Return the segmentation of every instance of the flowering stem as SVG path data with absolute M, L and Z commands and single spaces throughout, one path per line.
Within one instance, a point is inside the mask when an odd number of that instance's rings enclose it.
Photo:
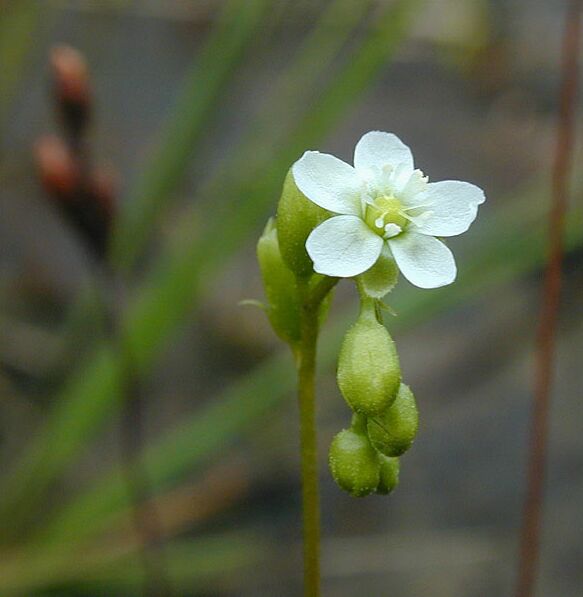
M 302 304 L 301 325 L 301 338 L 295 352 L 298 377 L 298 395 L 300 419 L 300 435 L 304 548 L 304 597 L 320 597 L 320 511 L 319 500 L 315 396 L 315 380 L 317 341 L 319 329 L 319 314 L 321 302 L 337 282 L 336 278 L 323 278 L 312 290 L 307 282 L 299 281 L 298 286 Z

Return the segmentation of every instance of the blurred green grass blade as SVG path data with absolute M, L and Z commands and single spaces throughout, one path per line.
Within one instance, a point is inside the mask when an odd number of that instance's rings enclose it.
M 369 11 L 373 0 L 334 0 L 326 6 L 317 23 L 302 42 L 291 65 L 281 73 L 273 85 L 273 89 L 246 132 L 244 139 L 236 148 L 234 159 L 225 159 L 221 164 L 218 173 L 214 175 L 211 183 L 207 183 L 207 192 L 202 194 L 211 195 L 223 182 L 224 176 L 229 176 L 228 172 L 247 171 L 250 158 L 255 161 L 269 159 L 283 131 L 303 113 L 303 107 L 309 104 L 311 96 L 332 62 L 352 35 L 362 19 Z
M 20 0 L 16 2 L 6 2 L 0 5 L 0 134 L 1 134 L 19 81 L 28 55 L 34 47 L 35 31 L 41 22 L 41 18 L 48 8 L 37 0 Z
M 180 183 L 189 164 L 195 155 L 197 144 L 208 123 L 210 116 L 220 107 L 220 94 L 227 83 L 231 74 L 245 54 L 245 50 L 256 37 L 272 0 L 229 0 L 225 5 L 207 44 L 187 78 L 184 88 L 166 126 L 156 150 L 142 169 L 142 175 L 122 207 L 112 246 L 112 260 L 118 265 L 126 268 L 130 266 L 145 243 L 164 204 Z
M 263 225 L 261 221 L 268 209 L 275 209 L 275 200 L 289 165 L 307 148 L 323 137 L 366 89 L 403 40 L 410 24 L 413 9 L 419 2 L 408 0 L 399 0 L 386 9 L 376 23 L 375 28 L 322 95 L 319 102 L 308 112 L 288 138 L 275 149 L 271 148 L 269 158 L 253 163 L 253 153 L 244 152 L 251 164 L 234 172 L 244 171 L 243 177 L 237 174 L 231 180 L 217 179 L 202 191 L 207 203 L 205 229 L 197 235 L 199 220 L 194 216 L 185 219 L 187 227 L 192 227 L 192 231 L 182 231 L 182 235 L 190 241 L 186 244 L 181 244 L 160 259 L 149 286 L 143 294 L 133 313 L 136 333 L 132 335 L 133 349 L 138 358 L 144 347 L 157 345 L 166 331 L 174 327 L 194 305 L 201 292 L 200 280 L 207 284 L 248 235 Z M 223 196 L 238 198 L 236 205 L 227 204 L 227 213 L 215 200 L 218 192 Z
M 0 519 L 2 526 L 1 541 L 11 540 L 20 523 L 25 520 L 32 507 L 40 501 L 48 484 L 62 471 L 64 466 L 74 454 L 74 450 L 84 443 L 84 434 L 91 421 L 102 421 L 111 411 L 112 404 L 116 402 L 120 396 L 118 384 L 119 366 L 112 351 L 100 349 L 98 355 L 94 357 L 88 370 L 83 369 L 72 376 L 65 391 L 60 397 L 58 405 L 48 413 L 46 422 L 36 437 L 32 438 L 30 450 L 26 453 L 18 467 L 3 488 L 0 498 Z M 79 421 L 85 422 L 83 428 L 79 428 Z
M 127 326 L 127 342 L 131 344 L 137 367 L 145 375 L 172 333 L 191 311 L 196 301 L 244 238 L 257 227 L 259 216 L 272 206 L 287 167 L 304 148 L 301 135 L 307 135 L 311 142 L 327 132 L 334 123 L 327 111 L 332 110 L 337 120 L 342 114 L 340 106 L 347 108 L 364 90 L 365 85 L 392 55 L 397 45 L 406 35 L 414 2 L 398 0 L 378 20 L 375 36 L 366 39 L 337 79 L 322 97 L 314 112 L 307 115 L 301 126 L 272 161 L 264 165 L 263 177 L 257 184 L 256 175 L 242 188 L 235 185 L 230 191 L 234 197 L 242 196 L 240 204 L 227 215 L 218 212 L 214 220 L 206 223 L 206 234 L 200 243 L 195 237 L 188 245 L 163 257 L 149 284 L 132 307 Z M 0 497 L 0 520 L 6 536 L 15 531 L 25 517 L 25 513 L 41 500 L 46 489 L 90 440 L 113 410 L 119 399 L 116 384 L 119 374 L 119 364 L 105 347 L 97 359 L 72 377 L 50 413 L 45 425 L 18 463 L 14 473 L 7 478 Z M 366 78 L 354 72 L 361 68 L 366 71 Z M 362 86 L 358 88 L 351 87 L 356 79 Z
M 143 461 L 154 486 L 160 488 L 172 482 L 178 477 L 203 465 L 226 445 L 258 424 L 261 417 L 275 407 L 293 387 L 295 379 L 290 359 L 286 352 L 272 357 L 236 383 L 201 412 L 197 411 L 190 420 L 145 450 Z M 400 315 L 389 322 L 392 333 L 399 333 L 493 287 L 544 264 L 546 221 L 539 216 L 535 224 L 531 214 L 540 214 L 541 207 L 532 201 L 532 195 L 528 195 L 529 203 L 525 205 L 527 216 L 515 211 L 512 205 L 485 227 L 480 240 L 462 261 L 459 280 L 452 286 L 428 292 L 402 285 L 391 299 L 391 305 Z M 106 528 L 111 522 L 110 515 L 125 507 L 125 492 L 123 480 L 115 471 L 99 481 L 64 510 L 42 535 L 52 543 L 76 539 Z M 320 366 L 329 367 L 335 363 L 342 336 L 349 322 L 349 316 L 345 316 L 324 333 L 320 347 Z M 577 225 L 578 217 L 570 217 L 566 245 L 571 249 L 583 246 L 583 229 Z M 490 233 L 496 228 L 496 236 Z
M 416 9 L 423 2 L 415 0 L 397 0 L 376 15 L 370 30 L 361 44 L 306 113 L 284 143 L 269 147 L 269 161 L 246 152 L 239 168 L 233 168 L 234 180 L 215 180 L 201 192 L 205 200 L 200 211 L 205 211 L 205 206 L 214 201 L 218 188 L 222 189 L 223 195 L 237 197 L 238 201 L 235 209 L 226 214 L 215 207 L 217 226 L 221 231 L 221 243 L 215 242 L 211 233 L 202 242 L 202 249 L 194 243 L 190 252 L 187 248 L 184 258 L 196 263 L 201 260 L 200 255 L 204 255 L 205 266 L 214 261 L 221 263 L 226 255 L 232 252 L 250 232 L 259 229 L 266 212 L 275 209 L 275 201 L 288 168 L 307 149 L 315 146 L 347 112 L 349 108 L 371 85 L 382 69 L 391 58 L 409 30 Z
M 198 412 L 188 423 L 147 449 L 144 459 L 153 486 L 159 487 L 196 463 L 204 462 L 213 452 L 225 444 L 228 438 L 236 438 L 244 428 L 255 422 L 273 407 L 293 384 L 294 378 L 293 363 L 286 351 L 268 360 L 254 369 L 252 373 L 235 383 L 207 409 Z M 102 518 L 127 505 L 127 494 L 123 476 L 117 468 L 76 499 L 47 528 L 42 530 L 40 538 L 54 544 L 90 535 L 110 525 L 112 521 Z
M 241 589 L 241 584 L 245 579 L 253 576 L 253 568 L 269 562 L 269 554 L 273 552 L 273 546 L 269 547 L 257 534 L 237 532 L 223 536 L 184 541 L 169 545 L 166 550 L 169 575 L 174 591 L 179 591 L 181 595 L 200 594 L 237 594 Z M 78 586 L 109 596 L 113 594 L 126 596 L 143 594 L 141 578 L 142 570 L 138 561 L 136 559 L 126 562 L 117 562 L 113 565 L 101 570 L 94 569 L 84 576 Z
M 362 45 L 315 105 L 306 115 L 284 144 L 273 150 L 270 159 L 248 167 L 243 178 L 237 176 L 231 181 L 218 180 L 212 188 L 207 188 L 204 194 L 209 204 L 206 213 L 205 229 L 200 236 L 196 231 L 200 221 L 194 216 L 184 219 L 193 231 L 182 231 L 182 236 L 190 240 L 176 247 L 161 258 L 148 286 L 134 310 L 131 340 L 138 359 L 145 346 L 157 346 L 194 305 L 202 290 L 221 269 L 228 259 L 248 235 L 260 229 L 266 212 L 275 209 L 275 201 L 288 168 L 302 152 L 324 136 L 372 81 L 403 39 L 411 22 L 413 7 L 419 3 L 402 0 L 392 4 L 377 21 L 374 33 L 367 37 Z M 216 204 L 216 193 L 220 188 L 221 196 L 238 197 L 236 205 L 227 204 L 228 212 Z
M 126 595 L 137 588 L 143 568 L 136 554 L 138 550 L 136 545 L 121 545 L 114 543 L 105 547 L 90 548 L 75 551 L 54 549 L 50 551 L 6 555 L 0 563 L 0 594 L 4 596 L 17 594 L 28 595 L 43 589 L 72 586 L 80 587 L 99 586 L 108 591 L 108 595 Z M 175 589 L 211 584 L 228 574 L 236 574 L 267 559 L 268 550 L 265 542 L 255 533 L 243 530 L 169 543 L 167 550 L 167 561 Z
M 163 204 L 179 183 L 196 150 L 196 144 L 205 125 L 207 113 L 220 104 L 217 97 L 225 82 L 226 78 L 240 59 L 241 52 L 225 52 L 223 46 L 224 38 L 234 28 L 232 15 L 242 8 L 235 3 L 228 7 L 199 64 L 193 71 L 177 106 L 167 126 L 158 150 L 144 169 L 144 173 L 126 202 L 113 247 L 114 259 L 128 268 L 145 244 Z M 244 156 L 254 155 L 263 147 L 269 146 L 261 135 L 258 148 L 257 132 L 266 132 L 270 123 L 283 120 L 294 108 L 304 91 L 311 88 L 345 42 L 370 5 L 371 0 L 334 0 L 300 48 L 299 54 L 291 67 L 282 74 L 269 101 L 252 128 L 252 138 L 238 153 Z M 249 13 L 248 23 L 237 24 L 239 36 L 229 42 L 238 41 L 240 45 L 249 40 L 254 30 L 266 23 L 262 19 L 265 6 L 258 6 L 258 10 Z M 205 78 L 210 78 L 214 84 L 209 86 Z

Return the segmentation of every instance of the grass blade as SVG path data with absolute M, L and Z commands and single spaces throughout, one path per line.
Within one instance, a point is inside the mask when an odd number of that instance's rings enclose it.
M 234 69 L 244 56 L 244 51 L 256 35 L 270 4 L 270 0 L 229 0 L 225 5 L 207 44 L 188 77 L 183 91 L 164 131 L 158 147 L 144 167 L 142 176 L 123 205 L 113 243 L 112 256 L 115 263 L 127 268 L 131 265 L 145 242 L 169 196 L 175 191 L 195 153 L 197 144 L 208 123 L 210 116 L 220 107 L 219 96 Z
M 31 595 L 33 591 L 64 586 L 100 587 L 110 596 L 114 586 L 116 595 L 139 594 L 141 568 L 135 553 L 139 547 L 138 543 L 116 544 L 75 551 L 74 555 L 67 551 L 48 551 L 3 558 L 0 568 L 0 590 L 2 595 L 17 593 Z M 168 546 L 170 570 L 174 587 L 186 589 L 195 586 L 209 586 L 228 575 L 243 571 L 267 558 L 268 549 L 264 541 L 254 533 L 239 530 L 214 536 L 205 536 L 195 539 L 173 542 Z
M 407 32 L 415 2 L 401 0 L 391 5 L 377 22 L 374 35 L 366 40 L 312 112 L 307 115 L 302 124 L 271 164 L 266 164 L 263 179 L 258 183 L 247 181 L 247 186 L 239 192 L 234 187 L 233 196 L 242 195 L 241 203 L 227 221 L 220 218 L 203 239 L 163 258 L 157 272 L 134 306 L 128 324 L 126 341 L 131 343 L 137 369 L 145 375 L 179 323 L 184 321 L 202 291 L 201 280 L 207 281 L 217 275 L 228 258 L 250 231 L 254 230 L 261 214 L 273 204 L 274 196 L 288 166 L 302 149 L 326 133 L 343 112 L 364 90 L 392 54 Z M 15 531 L 26 515 L 41 499 L 48 486 L 65 468 L 114 410 L 119 399 L 117 384 L 119 366 L 108 347 L 103 347 L 93 361 L 72 377 L 49 414 L 45 425 L 18 464 L 13 475 L 7 479 L 1 498 L 0 515 L 6 538 Z

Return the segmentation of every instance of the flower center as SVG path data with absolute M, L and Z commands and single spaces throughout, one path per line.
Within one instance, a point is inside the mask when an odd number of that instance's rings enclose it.
M 387 238 L 395 235 L 401 232 L 408 224 L 408 219 L 404 213 L 402 204 L 398 199 L 391 195 L 383 195 L 376 198 L 372 203 L 366 206 L 365 216 L 365 220 L 369 227 L 379 235 Z

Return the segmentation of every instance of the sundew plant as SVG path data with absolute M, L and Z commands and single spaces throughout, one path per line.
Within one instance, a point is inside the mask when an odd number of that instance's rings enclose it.
M 307 151 L 289 170 L 274 220 L 269 221 L 256 250 L 268 301 L 265 307 L 274 331 L 291 347 L 297 367 L 301 443 L 304 531 L 305 595 L 314 597 L 320 594 L 319 559 L 320 524 L 315 407 L 316 348 L 320 326 L 324 323 L 334 287 L 342 279 L 352 279 L 358 290 L 361 308 L 357 319 L 344 336 L 338 362 L 337 382 L 343 396 L 353 413 L 350 428 L 340 431 L 333 440 L 329 452 L 330 471 L 339 487 L 356 497 L 392 493 L 399 481 L 400 458 L 410 447 L 418 430 L 418 412 L 414 395 L 403 379 L 396 347 L 383 322 L 384 298 L 397 284 L 400 271 L 409 282 L 424 290 L 452 284 L 457 276 L 454 257 L 442 238 L 467 232 L 485 198 L 483 191 L 471 183 L 456 181 L 431 182 L 415 165 L 411 149 L 394 134 L 371 130 L 356 143 L 353 166 L 329 154 Z
M 583 1 L 433 0 L 0 0 L 0 597 L 298 597 L 465 597 L 470 594 L 580 597 L 580 417 L 582 202 L 583 180 L 577 166 L 579 49 Z

